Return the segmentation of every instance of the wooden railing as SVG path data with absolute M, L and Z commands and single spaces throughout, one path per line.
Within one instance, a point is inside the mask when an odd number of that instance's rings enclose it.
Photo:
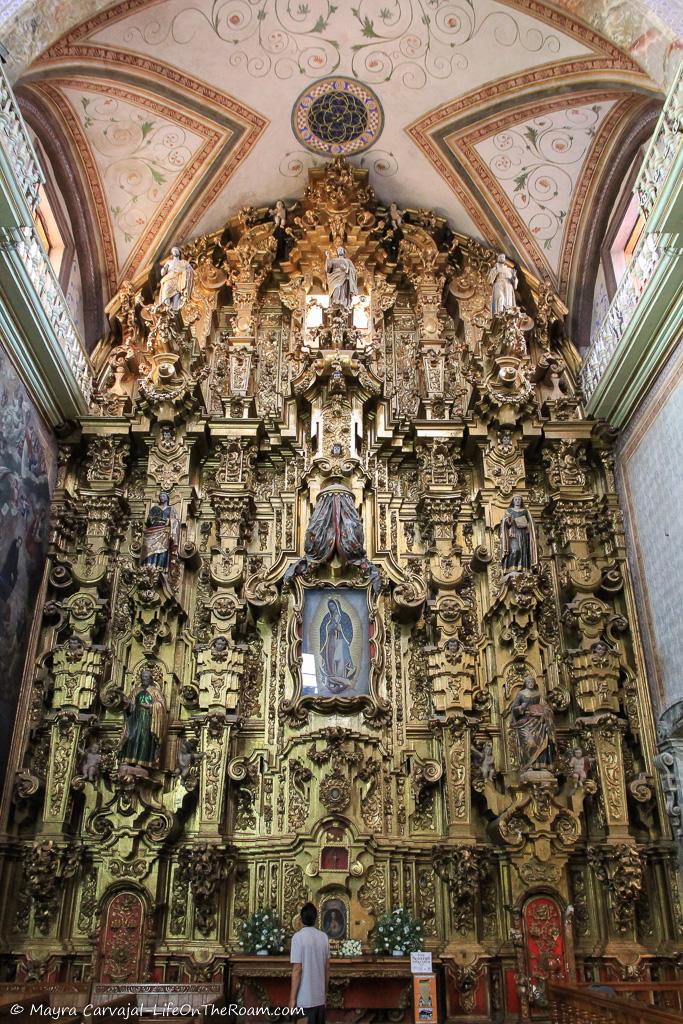
M 644 983 L 640 984 L 604 983 L 616 993 L 610 995 L 585 985 L 549 984 L 548 991 L 552 1024 L 682 1024 L 683 1014 L 677 1009 L 659 1009 L 643 1001 L 648 998 L 647 993 L 653 993 L 658 989 L 663 993 L 679 987 L 674 983 Z
M 618 995 L 624 995 L 629 998 L 635 999 L 654 1008 L 676 1012 L 683 1012 L 683 981 L 675 981 L 671 980 L 658 982 L 609 982 L 610 987 L 616 991 Z

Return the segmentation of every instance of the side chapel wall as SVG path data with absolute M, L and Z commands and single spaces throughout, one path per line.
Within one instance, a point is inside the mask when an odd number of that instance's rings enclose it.
M 47 547 L 50 501 L 57 471 L 57 446 L 51 431 L 40 415 L 33 400 L 4 348 L 0 344 L 0 649 L 2 653 L 3 675 L 0 690 L 0 779 L 4 778 L 11 742 L 25 659 L 32 646 L 33 610 L 41 592 Z

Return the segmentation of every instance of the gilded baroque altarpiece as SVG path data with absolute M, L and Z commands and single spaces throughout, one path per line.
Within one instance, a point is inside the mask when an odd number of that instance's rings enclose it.
M 370 950 L 376 920 L 387 910 L 404 905 L 423 923 L 427 945 L 444 963 L 450 1016 L 542 1014 L 547 977 L 658 977 L 673 965 L 683 929 L 674 846 L 653 764 L 654 731 L 614 481 L 611 431 L 584 416 L 577 380 L 578 356 L 563 331 L 564 309 L 547 284 L 502 268 L 517 289 L 490 308 L 497 253 L 452 232 L 429 210 L 390 212 L 373 195 L 365 173 L 338 160 L 312 171 L 304 200 L 291 209 L 242 211 L 219 232 L 172 254 L 159 276 L 126 284 L 110 305 L 111 334 L 95 353 L 99 381 L 91 414 L 62 438 L 50 548 L 12 756 L 13 791 L 3 810 L 4 959 L 23 978 L 213 982 L 238 951 L 238 923 L 260 906 L 275 906 L 290 931 L 303 901 L 314 899 L 337 938 L 357 938 Z M 355 272 L 353 305 L 331 303 L 325 273 L 329 252 Z

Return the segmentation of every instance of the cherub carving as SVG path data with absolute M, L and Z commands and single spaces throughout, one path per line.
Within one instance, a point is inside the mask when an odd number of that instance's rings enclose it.
M 86 747 L 81 749 L 82 758 L 80 763 L 81 775 L 85 781 L 95 784 L 99 778 L 100 766 L 103 756 L 99 741 L 96 737 L 91 737 Z
M 175 777 L 185 784 L 188 782 L 191 770 L 194 766 L 199 764 L 205 755 L 197 751 L 197 741 L 192 738 L 187 738 L 183 737 L 180 741 L 176 757 L 176 764 Z
M 472 763 L 477 767 L 479 774 L 484 783 L 493 781 L 497 773 L 496 771 L 493 748 L 493 744 L 489 739 L 484 743 L 482 751 L 473 746 L 471 750 Z
M 574 792 L 583 787 L 586 782 L 592 761 L 590 757 L 585 754 L 582 748 L 577 746 L 573 748 L 568 752 L 570 755 L 567 759 L 571 791 Z

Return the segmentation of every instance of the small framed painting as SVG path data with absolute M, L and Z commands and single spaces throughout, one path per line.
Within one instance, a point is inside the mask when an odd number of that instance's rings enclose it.
M 341 899 L 333 899 L 325 900 L 321 908 L 321 928 L 328 936 L 330 940 L 335 940 L 340 941 L 347 938 L 347 908 L 345 902 Z

